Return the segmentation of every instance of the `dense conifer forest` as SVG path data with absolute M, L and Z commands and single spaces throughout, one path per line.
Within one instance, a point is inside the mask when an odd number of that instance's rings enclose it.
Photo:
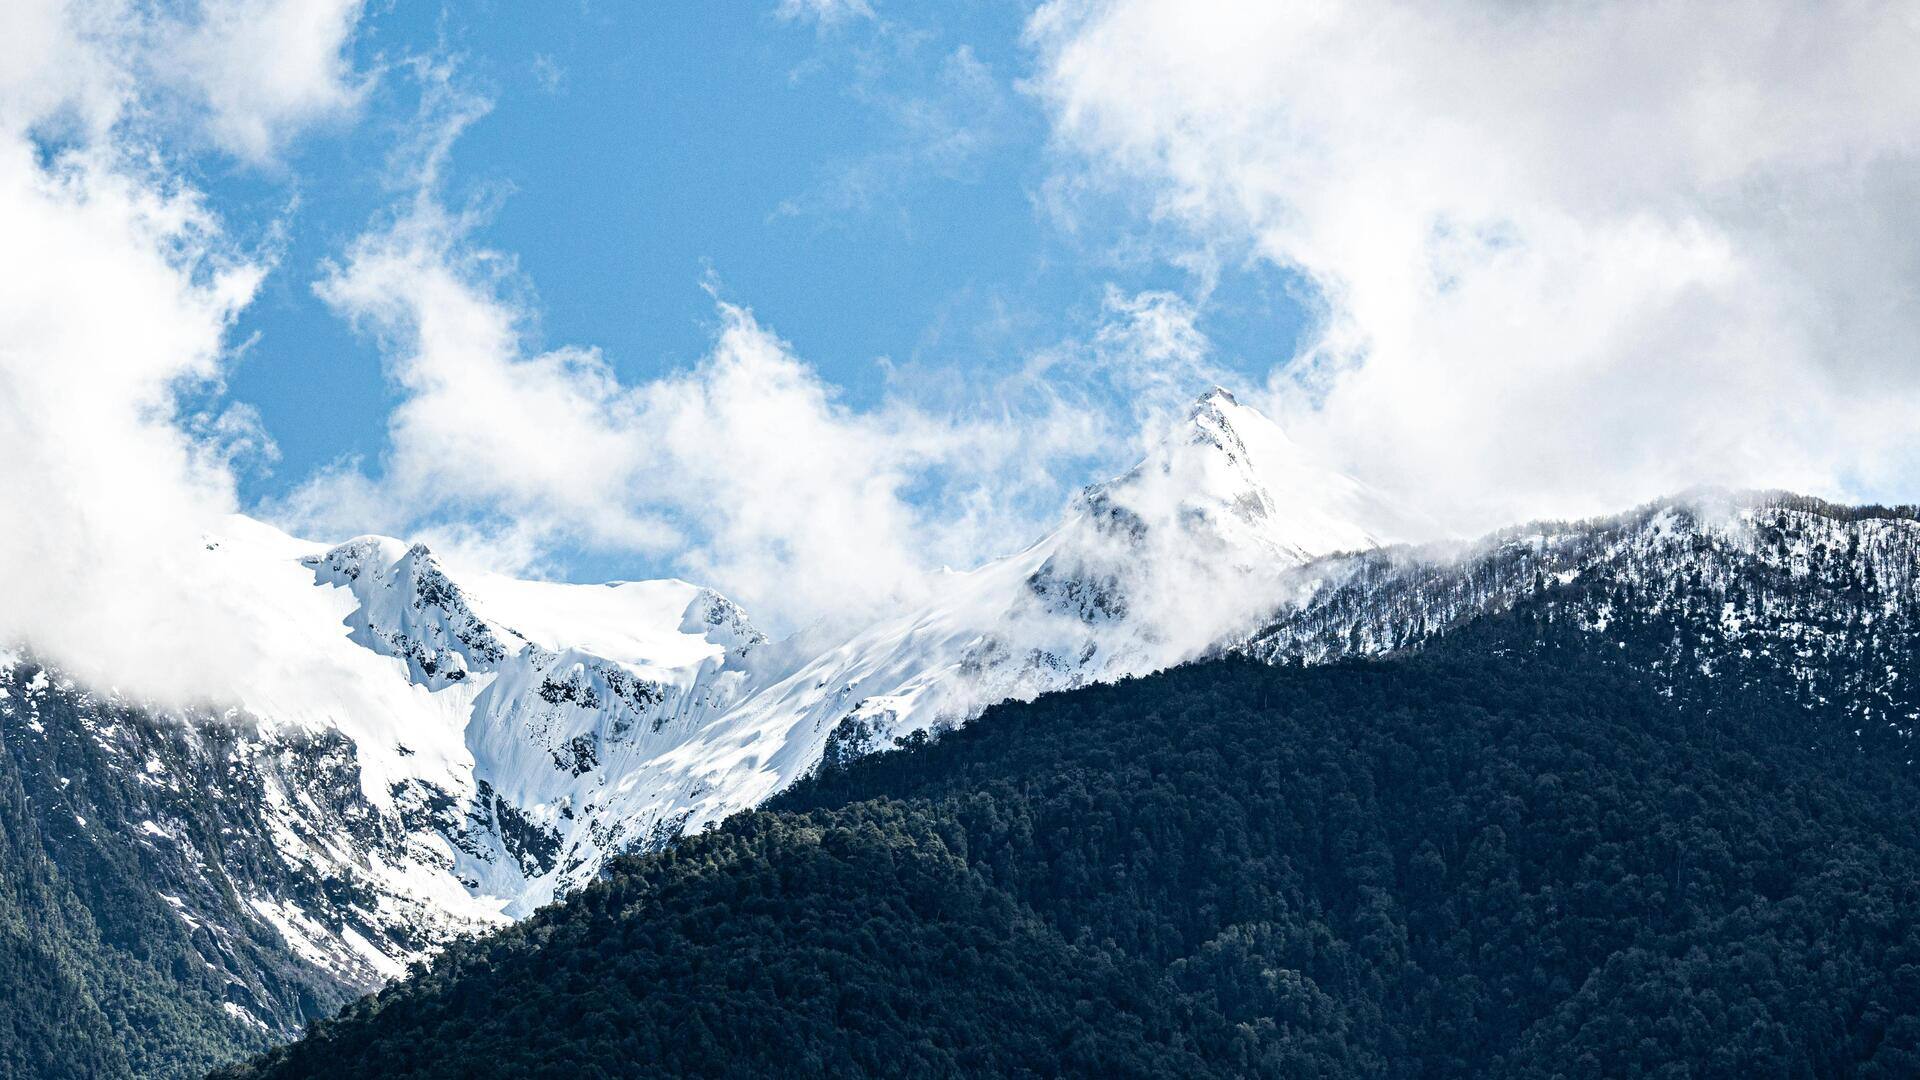
M 43 1080 L 197 1076 L 236 1053 L 268 1045 L 268 1036 L 224 1012 L 201 962 L 186 944 L 174 917 L 137 886 L 139 865 L 128 865 L 121 848 L 89 846 L 70 823 L 67 835 L 47 836 L 16 761 L 0 736 L 0 1076 Z M 76 860 L 64 871 L 52 853 L 68 854 Z
M 1920 787 L 1905 756 L 1855 738 L 1843 717 L 1733 678 L 1655 683 L 1614 658 L 1615 644 L 1531 621 L 1524 612 L 1485 622 L 1415 657 L 1304 668 L 1224 660 L 996 709 L 957 732 L 821 773 L 768 805 L 651 857 L 621 861 L 608 879 L 504 932 L 466 944 L 227 1077 L 1004 1076 L 1920 1076 Z
M 247 906 L 247 895 L 288 873 L 271 848 L 248 841 L 260 835 L 259 810 L 221 781 L 237 732 L 210 722 L 198 730 L 117 699 L 52 686 L 45 670 L 29 660 L 0 668 L 0 1078 L 197 1078 L 240 1055 L 259 1051 L 294 1034 L 303 1018 L 330 1015 L 355 994 L 303 960 Z M 277 1029 L 260 1022 L 257 1014 L 285 1017 Z

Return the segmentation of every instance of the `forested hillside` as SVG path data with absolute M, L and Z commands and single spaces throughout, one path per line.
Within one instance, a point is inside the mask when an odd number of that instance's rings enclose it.
M 1527 609 L 1464 630 L 1416 657 L 1301 668 L 1228 660 L 1003 707 L 936 741 L 832 770 L 663 854 L 620 862 L 609 879 L 517 926 L 450 950 L 431 966 L 227 1077 L 746 1075 L 1614 1076 L 1671 1069 L 1677 1075 L 1916 1075 L 1920 1059 L 1920 789 L 1904 757 L 1853 739 L 1845 715 L 1725 680 L 1654 684 L 1594 634 L 1537 620 Z
M 165 902 L 153 885 L 182 879 L 162 876 L 158 863 L 168 850 L 123 824 L 156 812 L 148 773 L 101 767 L 97 729 L 118 726 L 113 738 L 143 741 L 150 756 L 181 739 L 155 726 L 136 729 L 130 711 L 77 708 L 76 696 L 53 688 L 35 666 L 23 665 L 0 671 L 0 1076 L 36 1078 L 193 1077 L 238 1053 L 270 1045 L 272 1033 L 236 1005 L 266 987 L 320 1015 L 345 996 L 275 950 L 273 941 L 215 931 Z M 205 813 L 189 822 L 204 844 L 219 845 L 222 804 L 208 799 Z

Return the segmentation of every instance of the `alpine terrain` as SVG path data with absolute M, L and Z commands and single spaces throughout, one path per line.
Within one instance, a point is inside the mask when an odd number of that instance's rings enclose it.
M 800 1076 L 1350 1077 L 1911 1076 L 1920 1068 L 1920 788 L 1898 746 L 1860 739 L 1851 705 L 1783 692 L 1763 671 L 1651 671 L 1629 658 L 1667 654 L 1658 629 L 1619 622 L 1593 633 L 1536 597 L 1463 625 L 1416 654 L 1302 667 L 1225 659 L 1003 706 L 932 742 L 822 770 L 764 805 L 656 855 L 615 860 L 605 879 L 495 936 L 452 945 L 426 970 L 360 1001 L 298 1041 L 220 1075 L 242 1080 L 336 1077 Z
M 938 579 L 928 605 L 827 642 L 818 631 L 772 642 L 726 596 L 681 580 L 565 585 L 456 572 L 423 546 L 376 536 L 330 545 L 297 540 L 257 521 L 236 517 L 197 554 L 230 589 L 262 659 L 251 676 L 201 704 L 164 706 L 78 683 L 19 641 L 0 665 L 0 943 L 48 994 L 1 1001 L 0 1062 L 31 1074 L 60 1059 L 58 1031 L 97 1030 L 84 1075 L 189 1075 L 287 1038 L 461 937 L 498 929 L 601 878 L 614 857 L 659 852 L 818 773 L 955 728 L 994 704 L 1130 678 L 1223 653 L 1283 666 L 1409 653 L 1519 612 L 1677 702 L 1707 686 L 1756 693 L 1846 725 L 1810 727 L 1808 737 L 1905 764 L 1920 705 L 1910 687 L 1920 628 L 1920 523 L 1909 510 L 1840 507 L 1784 494 L 1698 493 L 1596 521 L 1526 525 L 1473 542 L 1403 544 L 1430 531 L 1364 485 L 1316 466 L 1262 415 L 1215 389 L 1132 471 L 1079 493 L 1053 531 L 1020 553 Z

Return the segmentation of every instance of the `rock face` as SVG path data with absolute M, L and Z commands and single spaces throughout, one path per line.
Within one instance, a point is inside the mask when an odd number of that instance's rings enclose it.
M 1526 599 L 1555 624 L 1602 636 L 1632 624 L 1636 645 L 1621 658 L 1685 678 L 1769 679 L 1813 698 L 1857 704 L 1862 726 L 1903 743 L 1917 716 L 1912 693 L 1920 526 L 1909 512 L 1843 508 L 1785 495 L 1709 495 L 1657 504 L 1616 518 L 1513 529 L 1472 544 L 1382 547 L 1417 531 L 1386 498 L 1314 464 L 1264 417 L 1215 390 L 1134 470 L 1080 493 L 1053 532 L 1018 554 L 937 580 L 928 604 L 835 641 L 769 642 L 731 601 L 681 580 L 572 585 L 453 573 L 426 547 L 374 536 L 326 547 L 237 518 L 205 552 L 256 620 L 262 662 L 207 705 L 163 707 L 73 685 L 23 647 L 0 664 L 0 737 L 24 788 L 12 820 L 126 948 L 173 941 L 180 981 L 232 1026 L 234 1039 L 286 1037 L 349 994 L 378 984 L 451 938 L 520 917 L 594 877 L 611 854 L 654 847 L 761 801 L 822 761 L 847 759 L 968 718 L 990 703 L 1148 672 L 1227 649 L 1282 663 L 1407 650 Z M 143 913 L 127 926 L 98 915 L 121 907 Z

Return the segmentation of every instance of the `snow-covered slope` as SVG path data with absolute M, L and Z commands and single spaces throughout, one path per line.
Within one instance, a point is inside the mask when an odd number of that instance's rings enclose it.
M 470 585 L 456 584 L 427 548 L 370 536 L 332 547 L 298 541 L 256 522 L 236 517 L 205 545 L 257 662 L 242 667 L 225 693 L 203 708 L 160 709 L 46 673 L 30 654 L 11 656 L 6 667 L 35 669 L 34 691 L 0 699 L 10 742 L 74 737 L 48 734 L 44 715 L 71 716 L 106 770 L 142 777 L 131 793 L 141 816 L 109 806 L 74 806 L 90 830 L 137 830 L 147 845 L 179 848 L 154 888 L 176 899 L 179 919 L 195 925 L 231 925 L 235 912 L 273 928 L 295 955 L 347 987 L 368 987 L 452 936 L 515 918 L 592 875 L 606 854 L 649 840 L 603 798 L 609 780 L 733 701 L 760 637 L 732 604 L 711 591 L 678 581 L 569 586 L 477 576 Z M 248 824 L 209 839 L 193 801 L 213 797 L 249 809 Z M 235 1003 L 282 1029 L 300 1020 L 250 991 Z
M 1017 554 L 936 580 L 926 604 L 836 640 L 770 643 L 726 597 L 684 581 L 557 584 L 454 571 L 425 547 L 376 536 L 330 545 L 302 542 L 244 517 L 230 520 L 204 551 L 256 657 L 215 702 L 166 711 L 44 671 L 29 647 L 0 661 L 0 732 L 34 788 L 28 800 L 90 859 L 133 859 L 223 984 L 235 1015 L 284 1033 L 331 999 L 255 973 L 260 942 L 272 938 L 336 989 L 367 988 L 454 936 L 521 916 L 592 877 L 612 854 L 647 849 L 760 801 L 815 767 L 967 719 L 993 702 L 1142 673 L 1228 648 L 1283 662 L 1410 649 L 1486 613 L 1553 594 L 1552 617 L 1590 633 L 1686 614 L 1637 640 L 1679 643 L 1644 662 L 1693 668 L 1756 655 L 1911 728 L 1920 705 L 1907 701 L 1903 666 L 1920 635 L 1920 528 L 1910 514 L 1846 510 L 1775 495 L 1681 501 L 1595 522 L 1533 526 L 1467 545 L 1387 546 L 1423 531 L 1375 491 L 1317 465 L 1261 415 L 1219 390 L 1205 394 L 1136 468 L 1078 494 L 1052 532 Z M 1854 682 L 1836 690 L 1820 672 L 1844 659 Z
M 301 541 L 245 517 L 230 520 L 203 552 L 255 658 L 204 708 L 162 710 L 41 671 L 28 646 L 10 665 L 41 679 L 40 693 L 0 701 L 10 738 L 90 740 L 111 771 L 146 776 L 138 786 L 88 798 L 134 801 L 139 818 L 76 802 L 70 811 L 103 841 L 116 829 L 158 852 L 155 886 L 185 923 L 271 928 L 295 955 L 346 988 L 370 986 L 450 937 L 518 917 L 592 877 L 610 854 L 650 847 L 765 798 L 830 755 L 861 753 L 917 730 L 960 721 L 992 702 L 1168 666 L 1251 629 L 1274 607 L 1284 571 L 1318 555 L 1371 547 L 1402 529 L 1390 505 L 1355 482 L 1314 467 L 1269 421 L 1219 389 L 1204 396 L 1138 468 L 1080 494 L 1053 532 L 1024 551 L 968 572 L 940 574 L 927 605 L 822 647 L 768 644 L 740 610 L 720 594 L 682 581 L 558 584 L 452 572 L 427 547 L 369 535 L 332 546 Z M 234 1008 L 283 1031 L 303 1018 L 281 993 L 250 985 L 233 993 Z M 244 824 L 208 825 L 193 803 L 207 791 L 247 811 Z M 41 719 L 58 710 L 73 731 L 49 736 Z
M 1287 571 L 1316 556 L 1368 548 L 1403 535 L 1410 525 L 1389 501 L 1356 481 L 1316 466 L 1268 419 L 1217 388 L 1198 400 L 1180 424 L 1134 470 L 1080 492 L 1055 530 L 1024 551 L 966 573 L 945 575 L 924 608 L 870 627 L 801 664 L 710 723 L 673 754 L 670 767 L 695 781 L 674 804 L 696 825 L 763 799 L 822 759 L 868 752 L 914 732 L 962 721 L 992 703 L 1155 670 L 1196 657 L 1218 642 L 1249 631 L 1280 602 Z

